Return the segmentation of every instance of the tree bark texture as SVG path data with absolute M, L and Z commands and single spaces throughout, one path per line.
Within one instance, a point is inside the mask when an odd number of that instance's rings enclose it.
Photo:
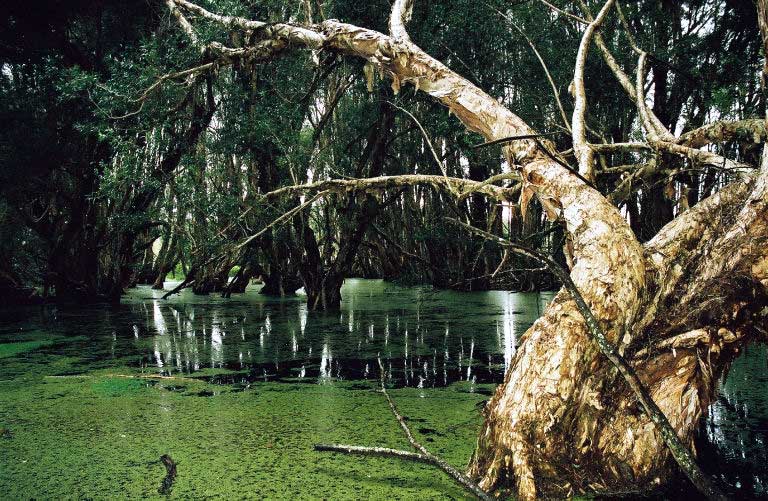
M 615 205 L 552 155 L 553 147 L 547 140 L 523 139 L 506 143 L 504 154 L 522 179 L 519 202 L 523 218 L 530 199 L 535 196 L 551 219 L 561 222 L 567 234 L 572 258 L 571 277 L 608 338 L 633 367 L 683 442 L 690 444 L 702 413 L 710 402 L 716 378 L 739 346 L 756 336 L 754 326 L 766 320 L 768 275 L 768 160 L 758 173 L 720 191 L 667 223 L 655 237 L 642 245 Z M 629 388 L 590 338 L 583 318 L 568 293 L 561 291 L 523 337 L 503 382 L 486 408 L 484 424 L 469 472 L 486 491 L 513 486 L 522 500 L 543 496 L 561 497 L 583 492 L 638 490 L 656 486 L 672 473 L 669 451 Z M 271 24 L 268 29 L 275 38 L 311 48 L 321 47 L 366 59 L 391 79 L 395 92 L 407 83 L 441 101 L 467 128 L 489 141 L 536 133 L 526 123 L 492 97 L 421 50 L 405 36 L 395 38 L 331 19 L 311 28 Z M 376 190 L 416 184 L 432 184 L 458 196 L 472 189 L 504 203 L 517 198 L 516 190 L 438 176 L 399 176 L 395 177 L 317 183 L 303 190 Z M 184 0 L 174 2 L 196 15 L 210 16 Z M 230 28 L 250 21 L 225 18 Z M 292 189 L 281 189 L 271 195 L 290 193 Z

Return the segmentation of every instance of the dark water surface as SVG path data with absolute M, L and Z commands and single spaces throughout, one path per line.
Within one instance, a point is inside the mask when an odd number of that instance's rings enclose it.
M 408 448 L 376 387 L 379 356 L 390 374 L 391 391 L 420 439 L 456 466 L 467 465 L 478 430 L 482 403 L 499 383 L 516 348 L 516 340 L 540 314 L 552 294 L 492 292 L 465 293 L 399 286 L 372 280 L 346 280 L 340 313 L 307 312 L 305 298 L 269 299 L 253 291 L 228 299 L 195 296 L 187 292 L 163 302 L 158 292 L 142 287 L 132 291 L 118 308 L 96 307 L 63 310 L 51 307 L 2 313 L 0 326 L 0 498 L 155 498 L 165 471 L 157 458 L 169 453 L 179 464 L 171 498 L 354 498 L 431 499 L 462 498 L 466 495 L 442 474 L 428 467 L 379 458 L 353 458 L 312 451 L 313 443 L 332 442 Z M 768 354 L 764 346 L 751 346 L 735 364 L 705 424 L 698 447 L 705 468 L 721 476 L 745 497 L 766 496 L 768 421 Z
M 747 347 L 733 363 L 726 378 L 718 383 L 719 398 L 704 419 L 697 446 L 702 464 L 706 466 L 710 472 L 718 474 L 723 481 L 735 488 L 741 498 L 759 497 L 768 499 L 768 347 L 764 344 L 754 344 Z
M 545 306 L 550 294 L 514 294 L 496 291 L 469 294 L 413 287 L 405 288 L 379 281 L 349 279 L 345 284 L 342 311 L 333 313 L 308 313 L 304 296 L 279 300 L 269 299 L 254 293 L 228 300 L 212 296 L 203 298 L 185 295 L 170 302 L 147 299 L 148 290 L 141 290 L 125 303 L 134 316 L 121 315 L 121 324 L 113 327 L 116 340 L 127 340 L 127 346 L 119 346 L 120 350 L 138 349 L 144 356 L 142 362 L 148 369 L 165 374 L 188 373 L 205 368 L 223 368 L 248 372 L 243 382 L 294 379 L 305 382 L 374 379 L 379 375 L 377 356 L 382 359 L 394 385 L 423 388 L 446 386 L 459 380 L 474 383 L 499 383 L 515 349 L 517 337 L 529 327 Z

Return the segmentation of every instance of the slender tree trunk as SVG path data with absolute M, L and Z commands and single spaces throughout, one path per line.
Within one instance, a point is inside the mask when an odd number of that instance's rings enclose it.
M 349 221 L 342 228 L 338 251 L 332 259 L 319 260 L 316 262 L 321 268 L 303 276 L 305 292 L 311 309 L 339 309 L 341 302 L 341 288 L 347 275 L 351 272 L 357 252 L 370 225 L 379 211 L 380 203 L 371 195 L 365 194 L 359 195 L 351 194 L 345 212 L 351 216 Z M 367 144 L 357 168 L 356 177 L 366 175 L 371 177 L 380 176 L 383 171 L 387 148 L 394 120 L 394 112 L 388 104 L 382 104 L 377 122 L 368 135 Z
M 176 242 L 174 241 L 168 245 L 168 248 L 157 257 L 157 262 L 154 271 L 154 278 L 152 288 L 156 290 L 162 290 L 163 288 L 166 277 L 175 267 L 178 262 L 179 254 L 175 247 Z

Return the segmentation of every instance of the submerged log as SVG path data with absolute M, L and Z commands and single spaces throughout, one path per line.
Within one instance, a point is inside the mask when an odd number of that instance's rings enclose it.
M 170 456 L 165 454 L 160 457 L 160 460 L 165 467 L 167 473 L 157 491 L 162 495 L 170 495 L 174 481 L 177 475 L 176 464 Z

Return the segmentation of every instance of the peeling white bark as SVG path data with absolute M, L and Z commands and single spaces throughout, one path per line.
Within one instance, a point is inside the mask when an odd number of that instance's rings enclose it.
M 584 81 L 584 76 L 587 56 L 594 33 L 602 23 L 613 4 L 615 0 L 608 0 L 604 5 L 594 20 L 587 26 L 582 37 L 577 54 L 574 70 L 573 88 L 574 102 L 574 109 L 571 128 L 575 155 L 578 161 L 580 174 L 590 180 L 594 180 L 594 153 L 587 143 L 586 132 L 587 128 L 586 119 L 587 102 Z
M 583 318 L 567 293 L 561 292 L 524 336 L 504 381 L 489 404 L 485 423 L 471 471 L 486 490 L 513 482 L 521 499 L 531 499 L 540 494 L 560 496 L 635 483 L 648 485 L 665 472 L 667 453 L 651 422 L 635 409 L 624 385 L 616 384 L 616 373 L 589 338 Z M 744 237 L 764 238 L 768 233 L 765 222 L 765 184 L 761 180 L 753 189 L 731 188 L 687 211 L 643 249 L 622 216 L 609 200 L 539 148 L 535 140 L 525 139 L 509 142 L 503 150 L 522 180 L 521 204 L 535 194 L 551 216 L 562 221 L 572 242 L 573 262 L 571 277 L 610 340 L 622 353 L 639 344 L 670 297 L 682 297 L 681 285 L 696 267 L 709 265 L 701 250 L 717 239 L 716 249 L 726 250 L 744 242 Z M 332 20 L 313 27 L 272 24 L 213 14 L 185 0 L 169 0 L 187 12 L 217 22 L 228 29 L 259 30 L 262 40 L 278 40 L 291 46 L 328 49 L 367 60 L 392 80 L 395 90 L 408 83 L 438 100 L 468 128 L 490 141 L 513 136 L 536 134 L 527 124 L 493 98 L 413 44 L 405 33 L 404 15 L 410 2 L 397 0 L 390 28 L 393 36 Z M 706 365 L 695 351 L 695 347 L 679 345 L 681 354 L 649 349 L 658 355 L 637 362 L 636 367 L 653 398 L 683 439 L 688 440 L 706 400 Z M 440 176 L 399 176 L 395 178 L 320 182 L 306 190 L 382 189 L 416 183 L 435 184 L 459 196 L 473 189 L 499 200 L 510 200 L 512 190 Z M 734 269 L 755 274 L 744 267 L 768 258 L 753 248 L 711 270 L 713 279 Z M 583 121 L 575 114 L 573 127 L 579 165 L 587 174 L 592 149 L 586 144 Z M 652 113 L 645 118 L 652 146 L 685 147 L 658 132 Z M 706 227 L 714 212 L 734 209 L 738 228 L 725 216 L 726 232 Z M 669 325 L 674 318 L 665 319 L 666 336 L 678 334 Z M 753 202 L 740 211 L 739 204 L 747 197 Z M 603 18 L 612 2 L 608 1 L 600 12 Z M 583 466 L 583 473 L 574 472 L 573 464 Z M 586 58 L 587 39 L 579 60 Z M 632 89 L 639 104 L 643 94 Z M 586 100 L 578 115 L 583 118 Z M 737 329 L 733 336 L 747 335 Z

